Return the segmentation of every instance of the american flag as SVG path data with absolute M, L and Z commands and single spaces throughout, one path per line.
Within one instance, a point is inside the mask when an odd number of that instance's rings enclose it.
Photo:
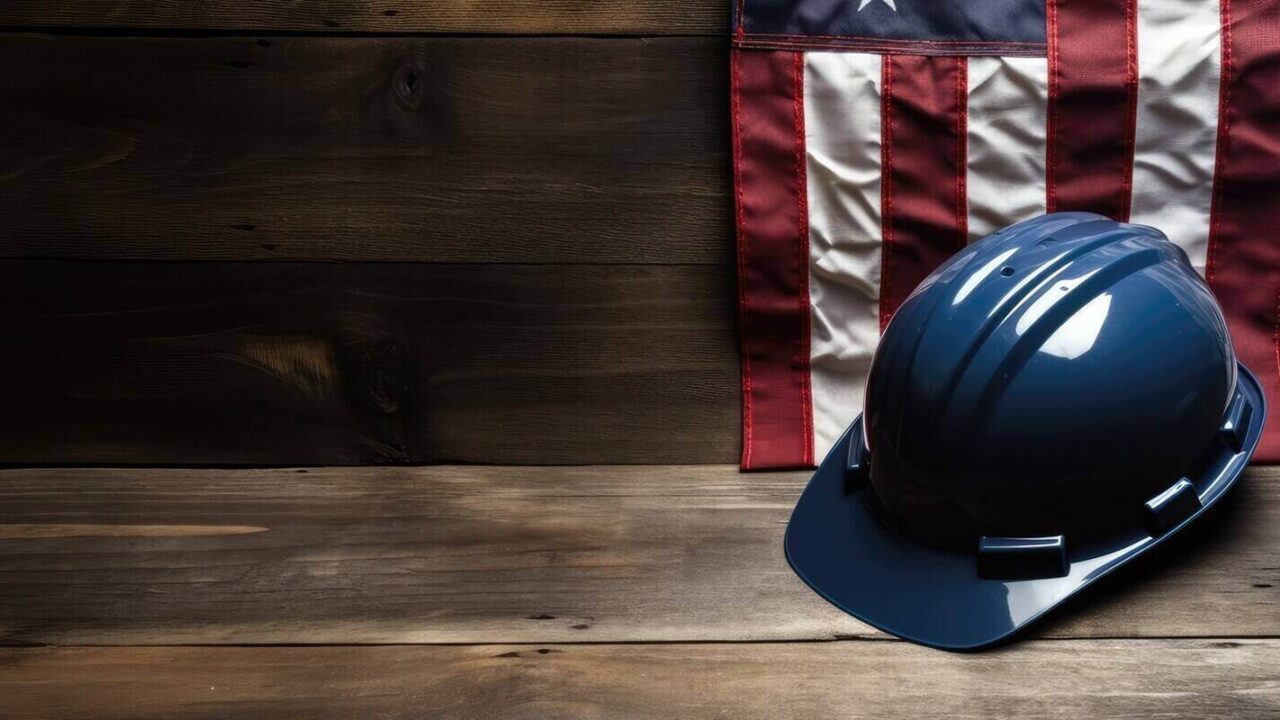
M 1262 381 L 1272 408 L 1280 408 L 1280 0 L 735 0 L 731 57 L 733 146 L 743 386 L 743 469 L 806 467 L 822 457 L 861 409 L 863 387 L 881 329 L 915 285 L 952 252 L 1012 222 L 1054 210 L 1086 210 L 1159 228 L 1186 251 L 1224 305 L 1239 357 Z M 1257 454 L 1261 462 L 1280 462 L 1280 422 L 1271 422 Z

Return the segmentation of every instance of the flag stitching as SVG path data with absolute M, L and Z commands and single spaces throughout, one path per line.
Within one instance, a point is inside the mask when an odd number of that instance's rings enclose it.
M 793 53 L 793 101 L 798 218 L 798 232 L 800 240 L 797 244 L 798 256 L 794 265 L 798 288 L 797 298 L 802 325 L 793 362 L 800 372 L 804 429 L 803 436 L 803 455 L 805 464 L 811 464 L 813 459 L 813 425 L 811 375 L 809 369 L 811 321 L 810 317 L 808 264 L 809 258 L 809 228 L 808 224 L 806 150 L 804 107 L 804 54 Z
M 1122 193 L 1120 200 L 1120 217 L 1115 218 L 1126 223 L 1129 219 L 1132 203 L 1133 162 L 1135 153 L 1138 81 L 1137 50 L 1136 0 L 1126 0 L 1126 59 L 1127 123 L 1125 142 L 1125 152 L 1121 161 Z
M 891 270 L 893 255 L 892 249 L 894 234 L 892 219 L 893 209 L 893 147 L 894 119 L 891 110 L 893 77 L 891 60 L 887 57 L 882 60 L 882 93 L 881 116 L 882 135 L 881 144 L 882 151 L 881 186 L 882 226 L 882 254 L 881 289 L 879 313 L 881 330 L 888 324 L 889 316 L 886 299 L 893 296 L 889 289 L 893 276 Z
M 968 108 L 967 98 L 968 90 L 968 59 L 961 58 L 957 63 L 957 75 L 955 91 L 957 107 L 956 133 L 957 137 L 956 156 L 957 170 L 955 180 L 956 206 L 955 213 L 958 238 L 960 246 L 967 245 L 968 227 L 967 179 L 966 166 L 967 168 Z
M 1056 172 L 1057 168 L 1058 102 L 1060 95 L 1060 49 L 1058 41 L 1058 0 L 1047 0 L 1047 34 L 1049 69 L 1046 126 L 1047 139 L 1046 146 L 1046 212 L 1056 212 L 1057 202 Z
M 1276 365 L 1276 371 L 1278 376 L 1280 376 L 1280 288 L 1278 288 L 1276 305 L 1273 314 L 1273 325 L 1274 329 L 1272 337 L 1272 341 Z
M 1221 71 L 1219 91 L 1219 119 L 1215 159 L 1214 186 L 1210 210 L 1210 223 L 1211 227 L 1206 260 L 1206 280 L 1212 288 L 1216 275 L 1218 247 L 1221 228 L 1221 217 L 1220 208 L 1222 188 L 1221 178 L 1224 173 L 1224 166 L 1230 139 L 1229 131 L 1230 121 L 1230 93 L 1234 69 L 1232 63 L 1232 40 L 1230 0 L 1221 0 Z
M 736 227 L 738 239 L 738 287 L 739 323 L 741 339 L 742 375 L 743 438 L 744 442 L 742 465 L 749 468 L 753 446 L 752 378 L 748 323 L 749 313 L 746 306 L 746 252 L 747 235 L 745 228 L 743 184 L 741 175 L 742 155 L 741 97 L 739 53 L 733 52 L 731 56 L 731 111 L 733 118 L 733 164 L 736 200 Z

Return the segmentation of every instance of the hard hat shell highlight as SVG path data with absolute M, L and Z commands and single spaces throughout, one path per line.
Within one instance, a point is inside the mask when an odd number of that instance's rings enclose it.
M 1266 409 L 1258 383 L 1236 360 L 1219 306 L 1182 251 L 1153 228 L 1117 223 L 1089 213 L 1059 213 L 1020 223 L 971 245 L 932 273 L 903 304 L 886 329 L 872 364 L 863 413 L 825 459 L 798 503 L 787 530 L 786 553 L 797 574 L 835 605 L 883 630 L 923 644 L 949 649 L 973 649 L 992 644 L 1015 632 L 1080 589 L 1161 541 L 1204 512 L 1236 481 L 1258 441 Z

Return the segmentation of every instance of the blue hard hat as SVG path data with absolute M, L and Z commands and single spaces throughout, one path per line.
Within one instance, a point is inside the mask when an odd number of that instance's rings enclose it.
M 1236 358 L 1222 311 L 1183 251 L 1154 228 L 1120 223 L 1089 213 L 1056 213 L 1011 226 L 966 248 L 935 271 L 905 301 L 887 326 L 872 364 L 863 411 L 825 459 L 797 503 L 784 542 L 791 566 L 813 589 L 858 619 L 905 639 L 944 649 L 976 649 L 1003 640 L 1077 592 L 1177 532 L 1218 501 L 1238 479 L 1258 442 L 1267 411 L 1258 381 Z

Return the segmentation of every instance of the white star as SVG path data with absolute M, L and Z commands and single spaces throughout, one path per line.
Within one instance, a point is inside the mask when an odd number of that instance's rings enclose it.
M 896 8 L 895 0 L 880 0 L 896 13 L 897 9 Z M 857 10 L 860 12 L 870 4 L 874 0 L 861 0 L 860 4 Z

